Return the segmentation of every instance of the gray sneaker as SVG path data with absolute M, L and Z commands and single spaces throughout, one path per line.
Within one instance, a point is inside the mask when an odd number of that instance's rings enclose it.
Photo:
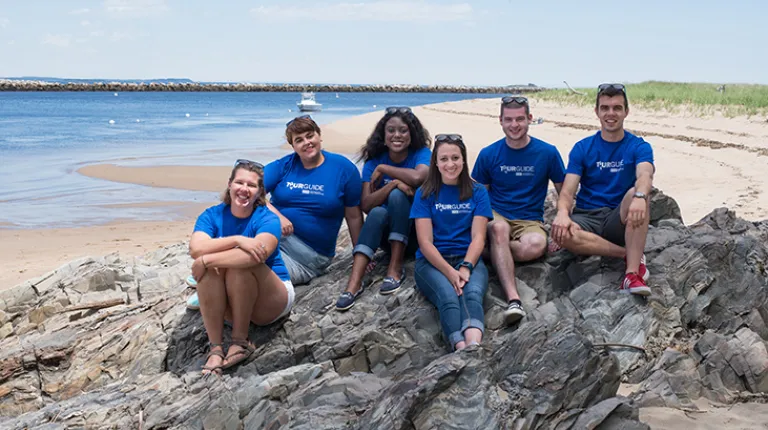
M 508 304 L 507 308 L 504 312 L 504 318 L 505 322 L 509 325 L 513 324 L 524 318 L 526 314 L 519 302 L 513 301 Z

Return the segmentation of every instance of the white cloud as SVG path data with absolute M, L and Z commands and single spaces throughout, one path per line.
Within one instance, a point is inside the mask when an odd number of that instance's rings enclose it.
M 46 34 L 41 40 L 41 44 L 47 44 L 60 47 L 67 47 L 70 45 L 72 37 L 68 34 L 58 34 L 54 35 L 50 34 Z
M 380 0 L 366 3 L 346 3 L 324 4 L 320 3 L 309 6 L 261 6 L 251 9 L 251 14 L 260 19 L 294 21 L 298 20 L 339 21 L 433 22 L 464 21 L 472 19 L 473 10 L 471 4 L 467 3 L 444 4 L 426 1 Z
M 92 24 L 87 20 L 84 20 L 80 22 L 80 24 L 81 26 L 86 27 Z
M 13 45 L 15 44 L 15 40 L 11 40 L 7 42 L 7 45 Z
M 73 10 L 68 13 L 71 15 L 77 15 L 86 14 L 90 12 L 90 9 L 88 8 L 83 8 L 81 9 Z
M 115 31 L 110 35 L 109 39 L 116 42 L 126 40 L 132 40 L 136 38 L 134 35 L 127 33 Z
M 170 9 L 166 4 L 165 0 L 104 0 L 104 7 L 107 12 L 114 15 L 129 17 L 141 17 L 161 14 L 168 11 Z
M 100 30 L 98 31 L 93 31 L 89 33 L 89 37 L 100 37 L 104 36 L 104 32 Z
M 6 18 L 0 18 L 0 28 L 6 28 L 7 26 L 10 22 L 11 21 Z

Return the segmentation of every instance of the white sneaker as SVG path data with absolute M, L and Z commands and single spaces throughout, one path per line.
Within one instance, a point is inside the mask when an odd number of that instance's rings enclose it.
M 523 309 L 521 304 L 515 301 L 508 304 L 507 308 L 504 312 L 504 319 L 507 324 L 511 325 L 525 317 L 526 313 Z
M 194 293 L 194 294 L 187 299 L 186 306 L 188 309 L 196 311 L 200 309 L 199 301 L 197 292 Z

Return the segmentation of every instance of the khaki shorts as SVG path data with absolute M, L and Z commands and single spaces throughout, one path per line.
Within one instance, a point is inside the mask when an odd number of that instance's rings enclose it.
M 510 225 L 510 240 L 519 240 L 524 234 L 531 233 L 537 233 L 543 235 L 546 239 L 547 235 L 542 223 L 538 221 L 522 220 L 511 220 L 506 218 L 502 215 L 495 211 L 493 211 L 494 220 L 505 221 Z

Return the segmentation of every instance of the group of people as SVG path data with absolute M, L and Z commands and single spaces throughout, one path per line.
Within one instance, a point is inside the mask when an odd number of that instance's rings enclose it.
M 323 274 L 334 256 L 342 219 L 346 221 L 353 248 L 353 264 L 346 288 L 335 303 L 336 311 L 348 311 L 363 294 L 363 277 L 375 267 L 374 254 L 381 247 L 389 262 L 378 292 L 385 295 L 397 292 L 405 279 L 404 258 L 416 255 L 414 279 L 417 289 L 437 308 L 445 340 L 453 351 L 481 342 L 484 332 L 484 301 L 489 277 L 483 256 L 493 265 L 507 299 L 505 321 L 511 325 L 526 316 L 515 282 L 515 263 L 539 259 L 549 251 L 564 248 L 577 254 L 625 258 L 627 271 L 618 289 L 633 294 L 650 295 L 643 252 L 649 221 L 649 199 L 654 171 L 652 148 L 646 141 L 624 130 L 623 123 L 629 112 L 626 90 L 622 84 L 599 85 L 594 109 L 602 129 L 576 143 L 570 153 L 567 170 L 556 147 L 528 134 L 532 118 L 527 98 L 518 95 L 501 98 L 499 121 L 505 137 L 482 149 L 470 172 L 465 143 L 459 134 L 438 134 L 433 139 L 409 107 L 388 107 L 359 153 L 363 175 L 349 158 L 323 150 L 321 128 L 306 114 L 287 122 L 285 136 L 293 152 L 264 166 L 246 159 L 235 162 L 222 203 L 206 210 L 197 220 L 190 242 L 192 277 L 197 290 L 187 303 L 201 312 L 211 348 L 202 372 L 218 374 L 248 358 L 255 348 L 247 337 L 249 324 L 267 325 L 289 314 L 294 303 L 294 284 L 304 284 Z M 550 181 L 559 195 L 556 214 L 549 237 L 543 223 L 544 203 Z M 225 354 L 222 334 L 225 319 L 232 322 L 232 338 Z

